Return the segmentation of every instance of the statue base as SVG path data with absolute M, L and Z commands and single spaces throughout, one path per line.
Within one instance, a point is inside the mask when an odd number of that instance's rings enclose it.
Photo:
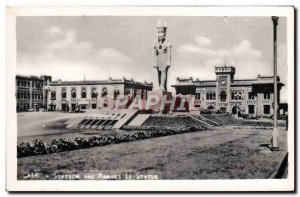
M 166 114 L 170 111 L 168 107 L 169 105 L 168 103 L 164 104 L 165 101 L 171 101 L 172 99 L 172 92 L 170 92 L 162 90 L 158 90 L 154 91 L 148 91 L 147 94 L 147 99 L 151 99 L 151 95 L 153 97 L 159 98 L 159 102 L 155 105 L 150 106 L 150 108 L 153 112 L 162 114 Z

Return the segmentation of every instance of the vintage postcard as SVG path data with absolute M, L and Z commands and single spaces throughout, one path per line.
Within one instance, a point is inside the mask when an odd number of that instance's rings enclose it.
M 294 8 L 290 6 L 274 7 L 183 7 L 140 7 L 96 7 L 7 7 L 7 74 L 7 112 L 6 187 L 8 191 L 190 191 L 295 191 L 294 101 Z

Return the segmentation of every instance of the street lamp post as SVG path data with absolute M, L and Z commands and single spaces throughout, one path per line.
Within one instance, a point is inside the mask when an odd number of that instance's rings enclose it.
M 276 16 L 272 16 L 273 26 L 273 57 L 274 75 L 274 117 L 274 126 L 272 134 L 272 150 L 278 150 L 279 148 L 279 134 L 277 124 L 277 110 L 278 106 L 277 104 L 278 100 L 277 95 L 278 97 L 277 90 L 277 35 L 278 17 Z

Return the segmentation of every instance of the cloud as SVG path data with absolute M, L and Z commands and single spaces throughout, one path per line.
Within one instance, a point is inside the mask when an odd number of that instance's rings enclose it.
M 100 59 L 104 57 L 109 58 L 109 59 L 123 62 L 129 63 L 131 62 L 130 58 L 125 55 L 119 51 L 115 49 L 111 48 L 103 48 L 100 50 L 99 51 L 97 55 L 101 58 Z
M 61 34 L 62 32 L 62 31 L 59 27 L 55 26 L 53 26 L 48 29 L 48 33 L 53 35 L 57 34 Z
M 71 45 L 76 45 L 80 43 L 76 43 L 75 33 L 74 30 L 70 30 L 66 32 L 63 36 L 63 38 L 57 41 L 51 42 L 47 47 L 48 50 L 58 50 L 67 48 L 73 46 Z
M 261 52 L 253 48 L 251 42 L 247 40 L 243 40 L 239 43 L 240 44 L 236 46 L 229 52 L 232 52 L 233 56 L 235 56 L 245 58 L 259 58 L 261 56 Z
M 258 74 L 266 76 L 272 76 L 273 72 L 273 67 L 272 62 L 262 57 L 262 52 L 254 47 L 254 45 L 247 39 L 242 39 L 226 48 L 219 48 L 217 43 L 214 43 L 212 39 L 208 45 L 204 45 L 195 40 L 195 43 L 185 43 L 177 48 L 177 54 L 176 61 L 177 65 L 174 65 L 170 74 L 171 84 L 176 83 L 176 77 L 181 77 L 185 78 L 192 77 L 195 79 L 199 78 L 201 80 L 214 80 L 216 76 L 214 70 L 216 66 L 230 65 L 236 67 L 235 79 L 247 79 L 256 78 Z M 278 44 L 278 74 L 282 77 L 287 75 L 286 45 L 282 44 Z M 284 87 L 281 92 L 281 98 L 282 102 L 286 101 L 287 89 Z M 281 78 L 281 80 L 285 85 L 287 81 L 286 78 Z
M 182 54 L 178 61 L 183 64 L 198 65 L 195 69 L 200 73 L 209 68 L 217 66 L 227 65 L 238 66 L 237 72 L 239 77 L 247 78 L 252 77 L 256 77 L 259 70 L 260 74 L 267 74 L 272 73 L 269 64 L 262 60 L 261 56 L 261 52 L 253 47 L 252 43 L 246 39 L 240 40 L 239 43 L 228 48 L 218 48 L 213 45 L 212 41 L 208 38 L 202 37 L 197 36 L 194 43 L 187 43 L 183 45 L 178 47 L 177 52 L 180 54 Z M 210 74 L 206 75 L 208 77 L 214 77 L 214 71 Z M 245 70 L 249 70 L 249 72 L 245 72 Z M 254 69 L 252 68 L 260 68 L 258 69 Z
M 134 73 L 134 66 L 132 60 L 125 54 L 123 52 L 113 48 L 107 47 L 98 47 L 92 42 L 84 40 L 79 40 L 76 35 L 76 31 L 72 29 L 63 32 L 59 27 L 50 27 L 47 32 L 49 37 L 46 44 L 38 54 L 23 53 L 18 56 L 18 61 L 17 72 L 20 74 L 38 75 L 43 74 L 47 74 L 51 75 L 55 78 L 60 78 L 63 80 L 80 80 L 85 73 L 87 79 L 107 79 L 110 77 L 116 78 L 129 77 L 131 73 Z M 122 67 L 126 67 L 126 71 L 120 72 L 120 71 Z
M 199 54 L 207 56 L 214 56 L 216 52 L 211 50 L 212 49 L 203 48 L 199 46 L 191 44 L 185 44 L 187 45 L 183 45 L 178 48 L 178 52 L 190 53 Z
M 198 45 L 202 45 L 206 46 L 211 44 L 211 40 L 209 38 L 201 36 L 197 36 L 196 35 L 195 40 Z

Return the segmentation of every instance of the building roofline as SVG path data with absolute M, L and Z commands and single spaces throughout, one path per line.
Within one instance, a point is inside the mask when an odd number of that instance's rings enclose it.
M 67 85 L 99 85 L 116 84 L 128 84 L 144 86 L 153 87 L 153 83 L 148 83 L 146 80 L 144 83 L 136 81 L 132 80 L 134 79 L 129 80 L 125 78 L 121 79 L 112 79 L 111 77 L 107 80 L 90 80 L 72 81 L 63 81 L 59 80 L 53 81 L 49 84 L 54 86 Z
M 28 75 L 21 75 L 17 74 L 16 77 L 17 78 L 33 79 L 38 80 L 42 80 L 44 79 L 39 76 L 33 75 L 26 76 Z
M 174 85 L 188 85 L 193 84 L 199 86 L 211 86 L 214 84 L 204 84 L 206 83 L 215 83 L 218 81 L 216 80 L 198 80 L 200 79 L 193 80 L 193 78 L 191 77 L 187 78 L 183 78 L 177 77 L 176 82 L 177 80 L 177 84 Z M 267 83 L 265 84 L 273 83 L 273 80 L 272 82 L 260 81 L 263 80 L 267 79 L 271 80 L 275 77 L 271 76 L 264 76 L 258 75 L 257 78 L 249 79 L 235 79 L 231 84 L 231 85 L 236 86 L 242 85 L 246 85 L 248 84 L 238 84 L 239 81 L 240 82 L 252 82 L 250 85 L 254 83 Z M 280 78 L 278 75 L 278 83 L 284 85 L 281 81 L 280 83 Z M 237 83 L 235 83 L 236 81 Z M 202 82 L 203 84 L 201 84 Z

